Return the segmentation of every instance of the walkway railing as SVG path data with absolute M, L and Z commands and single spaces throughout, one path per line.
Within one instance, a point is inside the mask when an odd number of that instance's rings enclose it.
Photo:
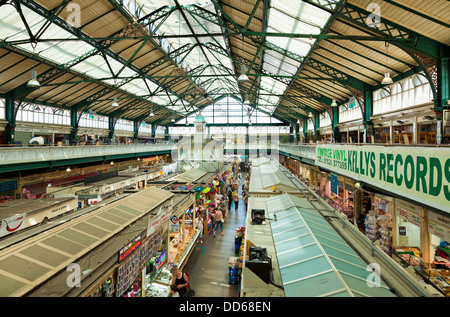
M 57 147 L 43 146 L 13 147 L 6 147 L 0 148 L 0 165 L 6 164 L 56 160 L 101 156 L 112 156 L 127 153 L 137 153 L 135 154 L 153 152 L 169 152 L 174 148 L 174 144 L 133 144 L 131 145 L 107 145 L 85 146 L 55 146 Z

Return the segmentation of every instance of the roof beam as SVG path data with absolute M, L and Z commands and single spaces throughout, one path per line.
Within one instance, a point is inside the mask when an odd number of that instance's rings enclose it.
M 422 53 L 430 57 L 437 58 L 439 57 L 439 47 L 443 45 L 435 41 L 413 31 L 388 20 L 384 18 L 380 20 L 380 23 L 375 23 L 371 28 L 366 22 L 371 13 L 353 5 L 347 4 L 338 15 L 338 18 L 345 20 L 363 29 L 368 31 L 376 37 L 385 38 L 385 41 L 388 41 L 404 48 L 409 48 Z

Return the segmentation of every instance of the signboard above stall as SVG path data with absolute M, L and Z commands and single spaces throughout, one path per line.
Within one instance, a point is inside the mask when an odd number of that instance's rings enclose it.
M 392 192 L 407 198 L 450 213 L 450 148 L 408 147 L 363 146 L 318 144 L 316 148 L 316 164 L 321 167 L 332 171 Z

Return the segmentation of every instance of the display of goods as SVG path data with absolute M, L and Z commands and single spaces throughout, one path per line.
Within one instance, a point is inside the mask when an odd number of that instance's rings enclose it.
M 407 262 L 413 266 L 419 266 L 420 262 L 420 259 L 418 257 L 408 254 L 400 254 L 399 256 Z

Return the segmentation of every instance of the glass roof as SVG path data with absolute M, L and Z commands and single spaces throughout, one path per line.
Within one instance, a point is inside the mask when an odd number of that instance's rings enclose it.
M 174 0 L 124 0 L 122 4 L 132 15 L 137 14 L 139 18 L 155 12 L 162 7 L 169 9 L 170 15 L 149 25 L 152 33 L 166 35 L 170 37 L 157 39 L 160 43 L 162 49 L 170 53 L 185 45 L 190 45 L 190 50 L 173 58 L 187 72 L 204 66 L 195 82 L 212 94 L 208 97 L 215 98 L 220 94 L 239 94 L 239 88 L 235 74 L 235 62 L 226 52 L 230 50 L 228 40 L 221 34 L 224 30 L 217 22 L 201 16 L 196 12 L 200 6 L 204 11 L 215 14 L 216 8 L 212 1 L 203 0 L 178 0 L 183 12 L 178 11 Z M 295 0 L 272 0 L 267 16 L 267 29 L 259 32 L 280 33 L 280 36 L 266 36 L 267 45 L 261 56 L 263 73 L 284 76 L 294 76 L 299 69 L 301 58 L 308 54 L 316 39 L 298 38 L 286 35 L 293 34 L 319 34 L 329 19 L 330 13 L 306 2 Z M 111 73 L 120 71 L 120 78 L 139 78 L 139 74 L 109 56 L 105 57 L 97 53 L 72 66 L 73 69 L 111 85 L 117 84 Z M 29 43 L 17 45 L 22 48 L 58 63 L 65 64 L 89 52 L 96 52 L 96 48 L 86 42 L 78 40 L 75 46 L 73 41 L 51 42 L 39 42 L 33 48 Z M 269 76 L 262 76 L 258 87 L 253 89 L 259 90 L 255 103 L 258 108 L 272 115 L 280 101 L 280 95 L 284 94 L 288 86 L 285 81 Z M 13 6 L 3 6 L 0 15 L 0 31 L 3 39 L 10 41 L 28 40 L 29 36 L 22 22 Z M 23 13 L 34 35 L 48 21 L 25 6 L 22 6 Z M 45 30 L 45 39 L 75 39 L 77 38 L 53 23 Z M 139 96 L 145 96 L 149 94 L 147 87 L 141 80 L 134 80 L 118 87 Z M 177 98 L 170 100 L 165 96 L 152 96 L 148 100 L 162 106 L 169 107 L 183 115 L 186 114 L 183 104 L 171 105 Z M 198 37 L 184 37 L 190 34 L 202 35 Z M 251 39 L 248 45 L 255 45 Z M 281 54 L 282 50 L 289 54 Z M 153 84 L 147 81 L 148 86 Z M 215 46 L 215 50 L 210 47 Z
M 318 297 L 327 296 L 350 297 L 356 296 L 371 297 L 395 297 L 382 282 L 380 286 L 370 287 L 367 281 L 372 281 L 370 276 L 373 272 L 366 270 L 367 266 L 355 252 L 346 242 L 313 207 L 306 199 L 286 194 L 282 194 L 266 200 L 266 204 L 270 219 L 276 217 L 276 221 L 270 222 L 278 261 L 286 296 L 291 297 Z
M 237 86 L 236 78 L 229 76 L 229 71 L 233 71 L 232 61 L 228 58 L 224 58 L 215 52 L 211 51 L 204 45 L 201 48 L 197 45 L 210 43 L 226 48 L 224 36 L 201 36 L 196 39 L 193 37 L 170 38 L 162 40 L 167 41 L 172 51 L 177 49 L 182 46 L 192 44 L 196 45 L 187 55 L 178 57 L 178 62 L 182 64 L 183 68 L 188 71 L 203 65 L 222 65 L 225 67 L 207 67 L 202 73 L 202 80 L 196 80 L 200 83 L 207 81 L 209 79 L 208 75 L 214 76 L 215 82 L 208 87 L 208 91 L 214 91 L 221 90 L 220 93 L 231 93 L 234 91 L 238 91 Z M 184 7 L 183 10 L 186 21 L 179 10 L 172 12 L 167 18 L 163 24 L 159 26 L 158 32 L 167 35 L 180 35 L 193 34 L 201 35 L 222 33 L 221 27 L 216 24 L 189 13 L 190 7 Z M 142 7 L 142 15 L 148 14 L 162 6 L 168 6 L 175 7 L 176 3 L 172 0 L 135 0 L 139 7 Z M 195 1 L 187 0 L 178 2 L 182 6 L 188 6 L 194 4 L 198 5 L 211 12 L 215 12 L 215 8 L 213 3 L 209 1 Z M 215 97 L 213 93 L 212 97 Z

